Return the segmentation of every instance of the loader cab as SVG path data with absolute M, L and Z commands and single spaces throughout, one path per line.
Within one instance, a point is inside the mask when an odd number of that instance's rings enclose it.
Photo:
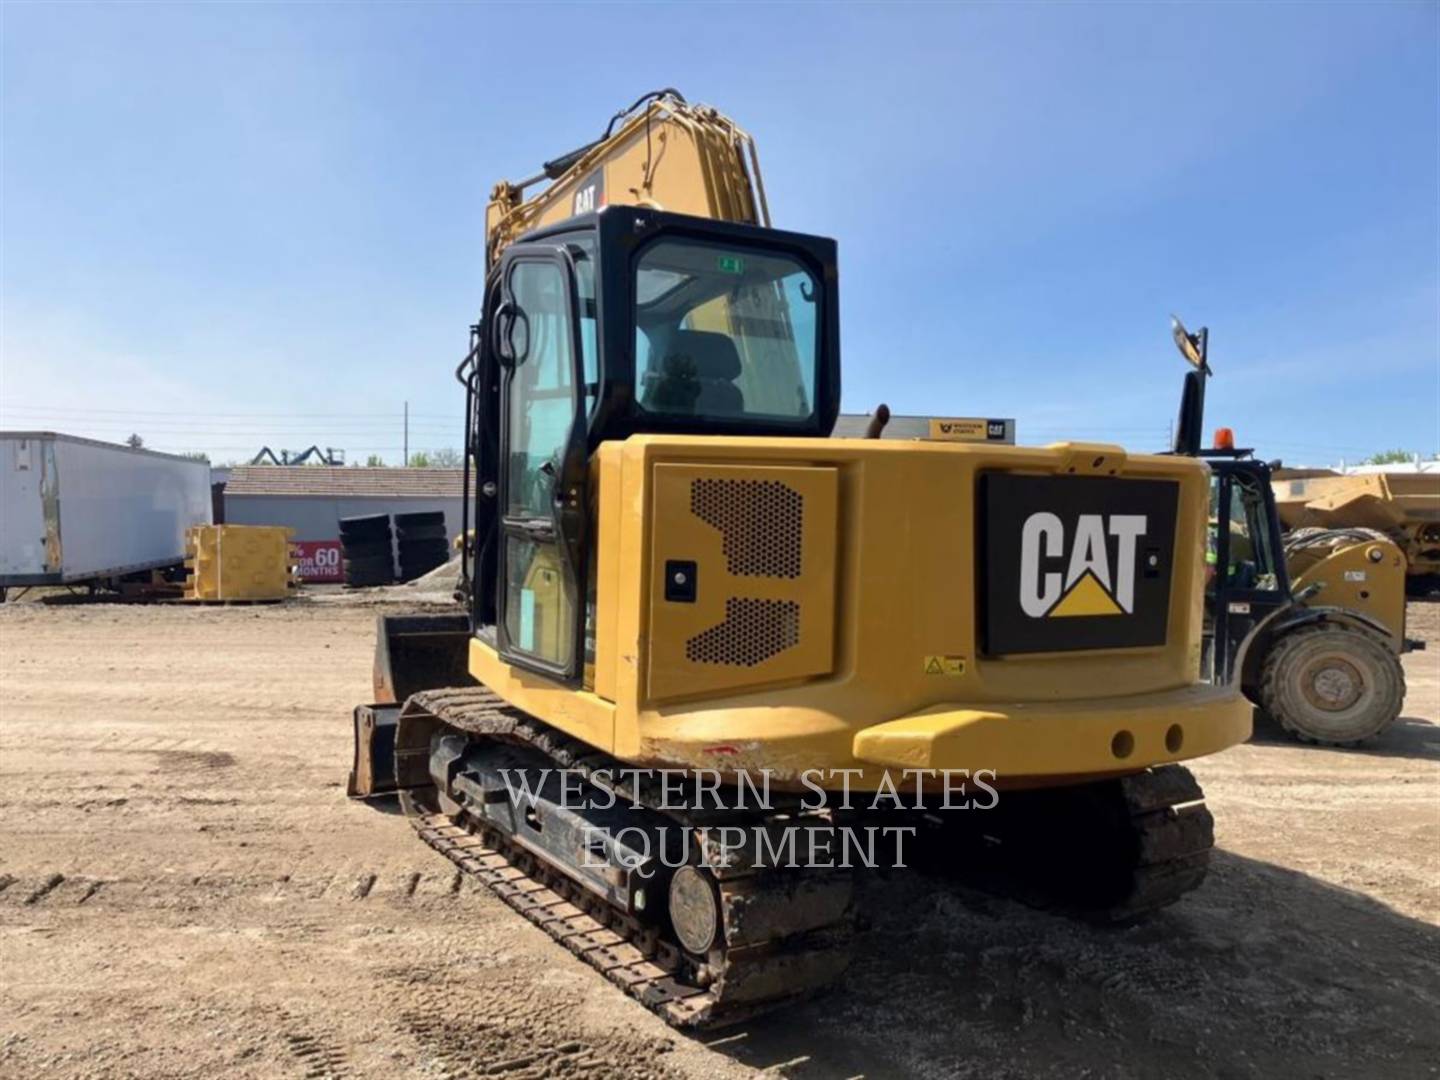
M 1217 449 L 1199 453 L 1211 467 L 1211 507 L 1206 550 L 1206 677 L 1224 683 L 1237 674 L 1240 649 L 1253 630 L 1274 613 L 1293 605 L 1293 598 L 1284 557 L 1280 527 L 1267 464 L 1248 457 L 1248 451 Z
M 1201 448 L 1206 384 L 1212 372 L 1208 362 L 1208 328 L 1192 333 L 1172 315 L 1172 338 L 1191 370 L 1186 373 L 1171 453 L 1203 458 L 1211 469 L 1211 500 L 1206 542 L 1206 590 L 1203 676 L 1214 682 L 1228 682 L 1241 673 L 1241 648 L 1254 631 L 1272 615 L 1294 604 L 1283 552 L 1280 523 L 1270 482 L 1270 466 L 1252 457 L 1252 450 L 1235 448 L 1233 432 L 1226 428 L 1218 429 L 1212 448 Z
M 505 250 L 488 272 L 482 317 L 462 379 L 467 385 L 467 446 L 474 463 L 474 541 L 468 554 L 473 628 L 513 664 L 570 683 L 580 682 L 593 634 L 592 454 L 601 443 L 640 434 L 826 437 L 840 409 L 836 245 L 827 239 L 618 205 L 526 236 Z

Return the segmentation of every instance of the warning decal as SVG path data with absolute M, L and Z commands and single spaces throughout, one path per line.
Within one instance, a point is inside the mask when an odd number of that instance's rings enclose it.
M 956 677 L 964 674 L 966 665 L 963 657 L 951 655 L 926 655 L 924 659 L 923 671 L 927 675 L 934 675 Z

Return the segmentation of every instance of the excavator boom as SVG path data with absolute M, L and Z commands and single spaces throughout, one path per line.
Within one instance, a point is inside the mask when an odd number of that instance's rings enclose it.
M 720 220 L 768 227 L 770 223 L 754 140 L 731 119 L 710 106 L 689 104 L 677 91 L 668 89 L 649 93 L 612 118 L 601 138 L 547 163 L 540 173 L 518 182 L 500 182 L 493 189 L 486 213 L 487 267 L 520 235 L 608 205 L 634 205 Z M 548 185 L 527 199 L 526 188 L 548 179 Z

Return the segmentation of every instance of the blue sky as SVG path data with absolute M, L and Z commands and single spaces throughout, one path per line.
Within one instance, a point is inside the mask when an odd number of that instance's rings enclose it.
M 460 390 L 451 378 L 482 295 L 484 207 L 490 187 L 596 135 L 611 113 L 646 90 L 668 84 L 726 111 L 756 135 L 775 224 L 836 237 L 840 248 L 845 410 L 864 412 L 883 399 L 898 413 L 1016 416 L 1022 443 L 1076 437 L 1158 449 L 1173 415 L 1183 368 L 1168 339 L 1168 313 L 1212 327 L 1211 421 L 1236 427 L 1241 442 L 1291 462 L 1333 462 L 1392 447 L 1440 451 L 1440 4 L 1387 4 L 886 6 L 41 5 L 1 7 L 0 427 L 50 428 L 114 439 L 138 430 L 152 446 L 244 459 L 262 444 L 299 449 L 315 441 L 399 462 L 401 402 L 410 401 L 413 449 L 459 445 Z

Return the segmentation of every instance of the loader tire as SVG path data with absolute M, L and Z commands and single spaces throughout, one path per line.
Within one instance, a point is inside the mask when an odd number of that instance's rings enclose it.
M 1399 659 L 1379 636 L 1341 623 L 1328 622 L 1300 628 L 1275 640 L 1263 662 L 1259 687 L 1260 706 L 1287 732 L 1301 741 L 1336 746 L 1354 746 L 1377 736 L 1398 717 L 1405 695 L 1405 678 Z

